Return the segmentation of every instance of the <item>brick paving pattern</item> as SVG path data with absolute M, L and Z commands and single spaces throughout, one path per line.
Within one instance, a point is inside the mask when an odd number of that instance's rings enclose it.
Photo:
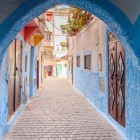
M 44 81 L 43 88 L 37 91 L 39 94 L 35 97 L 33 99 L 27 106 L 27 107 L 23 112 L 21 116 L 17 121 L 10 132 L 5 136 L 5 140 L 122 140 L 121 136 L 117 133 L 114 129 L 88 102 L 83 96 L 79 95 L 75 89 L 71 85 L 67 80 L 50 77 Z

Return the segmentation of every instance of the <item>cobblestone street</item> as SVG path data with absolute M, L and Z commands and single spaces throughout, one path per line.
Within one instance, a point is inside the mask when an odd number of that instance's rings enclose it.
M 121 137 L 114 129 L 88 102 L 84 97 L 77 93 L 77 92 L 71 85 L 67 80 L 50 77 L 44 81 L 43 87 L 38 90 L 38 95 L 32 99 L 32 101 L 28 104 L 26 109 L 25 109 L 20 117 L 15 124 L 10 132 L 5 136 L 5 140 L 23 140 L 21 139 L 28 140 L 121 140 Z

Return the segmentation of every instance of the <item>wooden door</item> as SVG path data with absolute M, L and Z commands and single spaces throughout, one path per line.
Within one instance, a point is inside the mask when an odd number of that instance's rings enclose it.
M 56 68 L 57 72 L 57 76 L 60 77 L 62 76 L 62 64 L 57 64 L 57 68 L 56 66 L 57 70 Z
M 50 76 L 53 76 L 53 66 L 50 66 L 50 70 L 51 72 Z
M 8 118 L 12 117 L 11 116 L 16 110 L 20 104 L 20 103 L 21 95 L 20 97 L 21 91 L 21 76 L 22 60 L 22 48 L 21 41 L 17 39 L 15 39 L 11 44 L 9 47 L 8 52 Z
M 37 74 L 37 89 L 39 89 L 39 60 L 37 60 L 37 72 L 36 70 Z
M 15 70 L 15 41 L 16 43 L 15 39 L 10 45 L 8 51 L 8 117 L 9 119 L 14 112 L 15 110 L 15 73 L 16 75 Z
M 125 126 L 125 55 L 124 50 L 120 43 L 121 42 L 117 42 L 117 118 L 116 118 L 118 122 L 124 126 Z
M 109 35 L 108 40 L 109 38 L 109 97 L 108 101 L 109 113 L 115 120 L 123 126 L 125 126 L 125 53 L 123 48 L 120 43 L 116 37 L 113 33 L 114 32 L 110 32 Z
M 15 111 L 17 109 L 20 104 L 21 100 L 20 101 L 21 97 L 21 78 L 22 64 L 22 42 L 20 40 L 16 39 L 16 58 L 15 62 L 16 60 L 15 71 L 16 75 L 15 80 Z

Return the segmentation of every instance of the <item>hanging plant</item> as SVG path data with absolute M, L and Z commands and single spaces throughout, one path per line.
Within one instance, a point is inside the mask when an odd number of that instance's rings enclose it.
M 71 36 L 75 35 L 82 30 L 85 25 L 89 22 L 91 14 L 88 14 L 90 13 L 84 11 L 81 9 L 73 7 L 70 8 L 70 13 L 68 21 L 68 31 L 69 35 L 73 35 Z

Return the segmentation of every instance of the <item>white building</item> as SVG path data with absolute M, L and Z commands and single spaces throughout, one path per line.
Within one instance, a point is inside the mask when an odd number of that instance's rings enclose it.
M 46 12 L 46 20 L 47 18 L 46 25 L 46 40 L 44 43 L 44 45 L 47 51 L 50 50 L 51 47 L 53 51 L 53 56 L 50 63 L 50 59 L 48 59 L 48 58 L 44 60 L 44 65 L 48 66 L 53 71 L 50 73 L 53 73 L 52 76 L 65 77 L 67 77 L 67 63 L 66 58 L 64 61 L 64 59 L 62 60 L 63 57 L 67 56 L 68 52 L 67 47 L 67 27 L 69 12 L 69 7 L 59 6 L 56 7 L 51 9 Z

